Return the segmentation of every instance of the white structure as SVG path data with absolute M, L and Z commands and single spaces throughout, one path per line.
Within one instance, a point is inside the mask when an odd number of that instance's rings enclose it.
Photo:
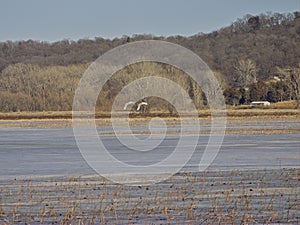
M 250 103 L 250 106 L 253 107 L 266 107 L 270 106 L 270 102 L 266 101 L 254 101 Z
M 138 104 L 137 111 L 139 111 L 140 110 L 142 105 L 148 105 L 148 103 L 146 102 L 142 102 Z

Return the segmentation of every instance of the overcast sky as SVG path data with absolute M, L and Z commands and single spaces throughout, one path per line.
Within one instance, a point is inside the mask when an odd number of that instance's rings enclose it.
M 122 37 L 124 35 L 132 36 L 134 34 L 148 34 L 169 36 L 170 35 L 182 35 L 189 36 L 202 32 L 207 33 L 229 25 L 237 19 L 242 17 L 247 14 L 255 15 L 269 11 L 282 13 L 299 11 L 300 4 L 300 0 L 105 0 L 4 0 L 0 0 L 0 41 L 13 40 L 25 40 L 30 39 L 51 42 L 64 39 L 77 40 L 81 38 L 92 38 L 100 36 L 106 38 Z

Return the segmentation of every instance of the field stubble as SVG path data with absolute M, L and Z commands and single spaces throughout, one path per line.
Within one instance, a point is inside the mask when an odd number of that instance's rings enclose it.
M 159 184 L 148 186 L 127 186 L 114 184 L 97 176 L 75 176 L 46 178 L 42 179 L 1 181 L 0 218 L 1 223 L 11 224 L 16 223 L 38 224 L 42 223 L 75 224 L 252 224 L 261 223 L 265 224 L 276 223 L 299 224 L 300 220 L 299 205 L 300 190 L 299 186 L 300 174 L 300 169 L 278 169 L 276 170 L 226 171 L 190 172 L 182 172 Z

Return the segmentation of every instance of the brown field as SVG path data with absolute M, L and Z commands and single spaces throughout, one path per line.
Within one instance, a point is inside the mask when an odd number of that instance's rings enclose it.
M 277 108 L 273 106 L 269 108 L 251 108 L 247 107 L 227 108 L 226 111 L 228 117 L 267 117 L 272 116 L 276 117 L 281 116 L 285 116 L 300 117 L 300 110 L 293 108 Z M 0 112 L 0 120 L 16 120 L 45 119 L 43 120 L 52 119 L 72 119 L 72 111 L 48 111 L 46 112 L 10 112 L 6 113 Z M 130 113 L 131 118 L 159 117 L 170 118 L 176 118 L 177 116 L 173 114 L 162 112 L 152 112 L 144 114 L 138 113 Z M 105 119 L 110 118 L 111 115 L 110 112 L 96 112 L 95 117 L 98 119 Z M 211 113 L 209 110 L 199 110 L 198 114 L 200 118 L 210 117 Z M 124 116 L 124 113 L 120 112 L 120 117 Z M 187 118 L 189 115 L 187 112 Z

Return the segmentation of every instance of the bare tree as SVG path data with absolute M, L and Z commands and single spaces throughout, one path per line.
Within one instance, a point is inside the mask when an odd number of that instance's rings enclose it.
M 245 88 L 252 84 L 257 82 L 256 77 L 257 73 L 257 69 L 255 64 L 256 63 L 249 59 L 243 60 L 245 59 L 240 59 L 234 67 L 235 73 L 235 79 L 236 85 L 240 87 Z
M 300 106 L 300 64 L 298 68 L 283 68 L 285 69 L 279 68 L 277 66 L 277 71 L 280 77 L 284 80 L 291 91 L 292 91 L 291 96 L 293 96 L 297 103 L 297 108 L 299 108 Z

